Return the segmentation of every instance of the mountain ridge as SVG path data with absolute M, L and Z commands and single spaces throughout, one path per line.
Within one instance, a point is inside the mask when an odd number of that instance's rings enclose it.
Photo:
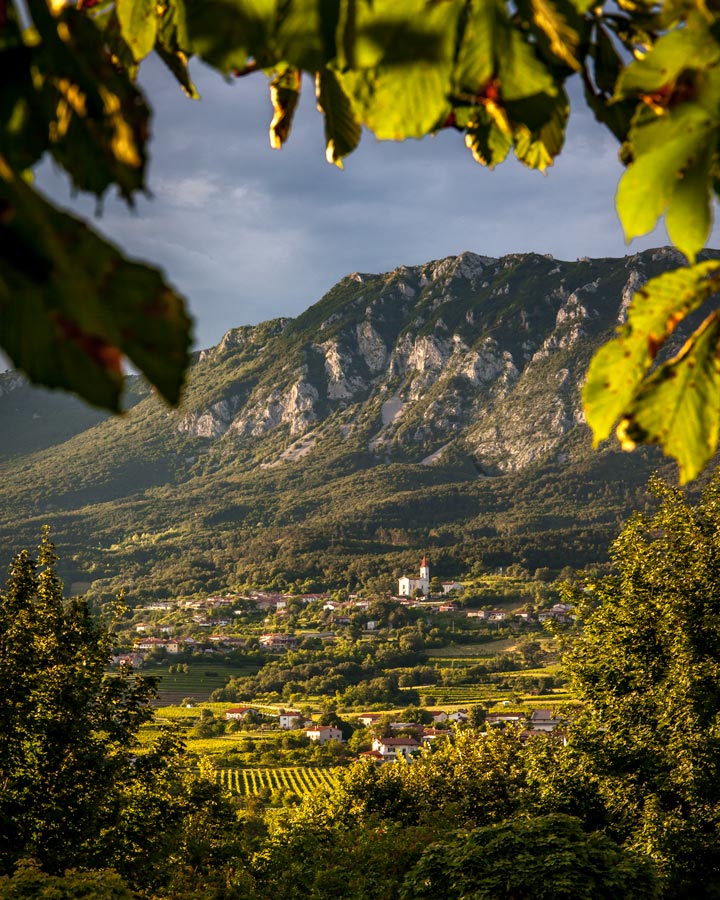
M 671 467 L 653 449 L 628 456 L 609 448 L 591 455 L 579 391 L 592 353 L 623 319 L 632 291 L 677 261 L 677 251 L 661 248 L 618 259 L 563 261 L 533 253 L 495 258 L 469 252 L 380 274 L 351 273 L 299 316 L 230 329 L 215 347 L 196 352 L 181 409 L 169 411 L 135 378 L 124 417 L 85 422 L 85 409 L 64 399 L 63 428 L 39 429 L 32 448 L 32 404 L 52 409 L 47 393 L 28 388 L 12 374 L 0 376 L 0 419 L 6 433 L 23 432 L 22 442 L 0 442 L 0 539 L 7 548 L 30 541 L 47 520 L 59 541 L 72 551 L 66 577 L 104 594 L 125 585 L 141 593 L 191 592 L 251 581 L 284 577 L 362 583 L 399 569 L 414 548 L 434 546 L 451 567 L 524 561 L 531 567 L 543 557 L 541 534 L 548 535 L 546 557 L 556 567 L 599 560 L 619 520 L 642 500 L 642 486 L 654 466 L 670 475 Z M 342 573 L 342 554 L 362 568 L 348 580 Z M 586 495 L 585 484 L 608 500 Z

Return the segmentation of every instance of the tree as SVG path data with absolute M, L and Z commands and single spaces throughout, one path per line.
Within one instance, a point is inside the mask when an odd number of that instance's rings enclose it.
M 468 898 L 475 900 L 543 900 L 548 897 L 578 900 L 612 900 L 618 896 L 626 900 L 651 900 L 658 896 L 657 883 L 649 860 L 622 849 L 603 833 L 585 833 L 580 822 L 568 816 L 553 814 L 534 818 L 513 820 L 473 830 L 427 848 L 418 863 L 406 876 L 401 896 L 405 900 L 458 900 Z
M 275 148 L 287 141 L 305 72 L 313 75 L 324 124 L 327 159 L 338 166 L 358 146 L 363 126 L 381 140 L 421 137 L 447 127 L 458 131 L 476 160 L 493 169 L 512 151 L 527 166 L 545 171 L 562 149 L 569 110 L 565 81 L 578 72 L 588 105 L 620 143 L 620 158 L 627 168 L 617 194 L 618 211 L 627 239 L 649 232 L 664 214 L 670 237 L 690 264 L 654 279 L 637 292 L 624 325 L 592 362 L 584 395 L 587 417 L 598 442 L 609 436 L 616 422 L 622 447 L 655 441 L 679 461 L 682 480 L 692 479 L 713 454 L 720 434 L 720 372 L 715 361 L 720 314 L 708 304 L 720 285 L 720 259 L 695 262 L 711 231 L 711 203 L 720 186 L 716 146 L 720 124 L 720 12 L 698 0 L 676 3 L 570 0 L 447 0 L 441 4 L 420 0 L 329 0 L 236 0 L 226 3 L 180 0 L 155 5 L 144 0 L 78 0 L 77 6 L 58 0 L 0 0 L 0 70 L 3 74 L 0 152 L 0 330 L 7 355 L 35 382 L 72 389 L 96 405 L 118 411 L 123 382 L 122 358 L 128 357 L 170 403 L 177 402 L 188 359 L 190 323 L 181 300 L 152 268 L 134 263 L 72 216 L 57 210 L 34 190 L 26 173 L 46 155 L 66 170 L 74 188 L 101 196 L 114 185 L 129 204 L 144 187 L 150 107 L 134 80 L 141 61 L 154 49 L 190 96 L 197 96 L 186 65 L 192 55 L 226 75 L 244 76 L 261 71 L 269 78 L 274 113 L 269 136 Z M 657 365 L 658 354 L 683 318 L 709 305 L 705 318 L 676 356 Z
M 716 477 L 693 507 L 679 493 L 656 480 L 651 487 L 662 503 L 654 515 L 638 515 L 628 523 L 612 548 L 617 574 L 589 582 L 583 590 L 575 589 L 574 598 L 584 626 L 565 658 L 582 711 L 571 730 L 566 767 L 582 774 L 604 803 L 608 822 L 616 835 L 635 846 L 644 848 L 658 864 L 669 897 L 720 897 L 720 737 L 717 724 L 720 714 L 720 483 Z
M 27 550 L 14 558 L 5 590 L 0 595 L 0 768 L 0 875 L 10 874 L 20 859 L 33 857 L 47 874 L 57 875 L 70 868 L 101 869 L 113 866 L 131 887 L 155 887 L 172 881 L 185 865 L 200 873 L 210 862 L 218 862 L 234 835 L 232 810 L 224 805 L 214 784 L 181 771 L 183 744 L 167 731 L 147 748 L 138 742 L 138 728 L 153 716 L 148 701 L 155 696 L 155 682 L 124 670 L 106 675 L 113 644 L 113 636 L 94 619 L 84 598 L 65 600 L 54 568 L 56 557 L 46 530 L 36 561 Z M 21 888 L 12 880 L 0 886 L 9 892 Z M 106 878 L 120 898 L 123 886 Z

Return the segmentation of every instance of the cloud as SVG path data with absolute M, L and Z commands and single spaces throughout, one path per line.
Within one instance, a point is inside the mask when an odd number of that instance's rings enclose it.
M 474 162 L 457 133 L 447 129 L 433 139 L 383 144 L 367 133 L 342 172 L 324 162 L 323 127 L 308 79 L 289 142 L 280 152 L 270 149 L 266 132 L 272 115 L 264 75 L 229 82 L 196 62 L 192 70 L 203 100 L 188 101 L 159 62 L 144 63 L 141 78 L 155 111 L 149 183 L 154 199 L 139 199 L 136 214 L 110 199 L 100 220 L 93 220 L 94 201 L 70 199 L 66 182 L 44 166 L 38 182 L 55 197 L 79 211 L 134 256 L 162 265 L 172 283 L 186 295 L 197 321 L 198 345 L 214 344 L 228 328 L 282 315 L 298 315 L 349 271 L 386 271 L 401 264 L 416 264 L 469 249 L 494 256 L 532 250 L 564 258 L 619 255 L 667 242 L 663 229 L 626 247 L 614 209 L 614 194 L 622 169 L 617 159 L 618 145 L 584 106 L 578 86 L 570 92 L 573 107 L 566 148 L 545 177 L 511 159 L 491 173 Z

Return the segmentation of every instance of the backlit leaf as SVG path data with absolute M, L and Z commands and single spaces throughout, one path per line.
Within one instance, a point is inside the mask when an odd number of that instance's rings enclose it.
M 636 293 L 628 310 L 627 322 L 618 329 L 617 336 L 600 348 L 591 362 L 583 392 L 583 399 L 586 417 L 593 432 L 595 445 L 608 437 L 618 419 L 627 413 L 660 348 L 681 321 L 691 312 L 697 309 L 720 288 L 720 261 L 707 261 L 688 268 L 683 268 L 666 273 L 653 279 Z
M 287 139 L 289 135 L 295 110 L 299 100 L 301 85 L 301 73 L 293 67 L 289 67 L 276 74 L 270 84 L 270 95 L 274 113 L 269 130 L 271 146 L 275 149 L 280 149 Z
M 709 236 L 712 223 L 711 207 L 710 174 L 714 147 L 708 143 L 685 171 L 674 190 L 666 218 L 667 231 L 672 241 L 686 256 L 692 264 L 695 260 L 696 254 L 704 247 Z
M 551 52 L 571 68 L 577 71 L 580 67 L 577 57 L 579 38 L 577 31 L 571 26 L 556 4 L 549 0 L 530 0 L 534 23 L 545 33 L 549 41 Z
M 349 101 L 339 84 L 335 75 L 331 70 L 317 72 L 316 83 L 316 91 L 318 108 L 324 114 L 325 122 L 326 157 L 329 162 L 343 168 L 342 159 L 354 150 L 360 141 L 361 127 L 355 117 Z
M 668 206 L 684 172 L 688 170 L 713 134 L 714 124 L 707 112 L 696 103 L 684 105 L 672 113 L 657 117 L 653 122 L 633 130 L 631 137 L 637 154 L 620 181 L 616 200 L 618 213 L 628 240 L 651 231 Z
M 122 35 L 131 49 L 136 60 L 141 60 L 150 53 L 154 46 L 157 29 L 157 0 L 116 0 L 116 15 L 121 27 Z
M 659 367 L 645 383 L 628 409 L 627 416 L 620 427 L 628 445 L 637 441 L 660 444 L 666 454 L 675 458 L 679 464 L 681 484 L 694 479 L 709 461 L 715 452 L 720 434 L 720 364 L 718 358 L 718 341 L 720 337 L 720 319 L 715 311 L 693 334 L 676 357 Z

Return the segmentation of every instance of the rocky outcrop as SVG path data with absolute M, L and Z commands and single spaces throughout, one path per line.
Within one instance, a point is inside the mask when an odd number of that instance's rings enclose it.
M 217 347 L 200 355 L 198 365 L 230 364 L 237 359 L 236 384 L 222 400 L 186 411 L 178 426 L 179 432 L 210 440 L 230 439 L 252 445 L 263 459 L 263 439 L 273 436 L 264 465 L 301 460 L 309 433 L 313 447 L 322 448 L 326 435 L 340 434 L 345 445 L 361 439 L 359 450 L 372 452 L 378 461 L 411 461 L 438 464 L 453 447 L 473 455 L 481 471 L 496 474 L 519 470 L 557 452 L 572 429 L 585 427 L 580 392 L 589 353 L 624 317 L 634 291 L 674 261 L 672 254 L 659 249 L 622 260 L 579 260 L 572 264 L 533 254 L 514 254 L 498 259 L 468 252 L 414 267 L 401 267 L 386 275 L 354 274 L 345 278 L 320 302 L 321 316 L 311 310 L 295 322 L 285 319 L 228 332 Z M 243 367 L 252 364 L 253 380 L 248 386 Z

